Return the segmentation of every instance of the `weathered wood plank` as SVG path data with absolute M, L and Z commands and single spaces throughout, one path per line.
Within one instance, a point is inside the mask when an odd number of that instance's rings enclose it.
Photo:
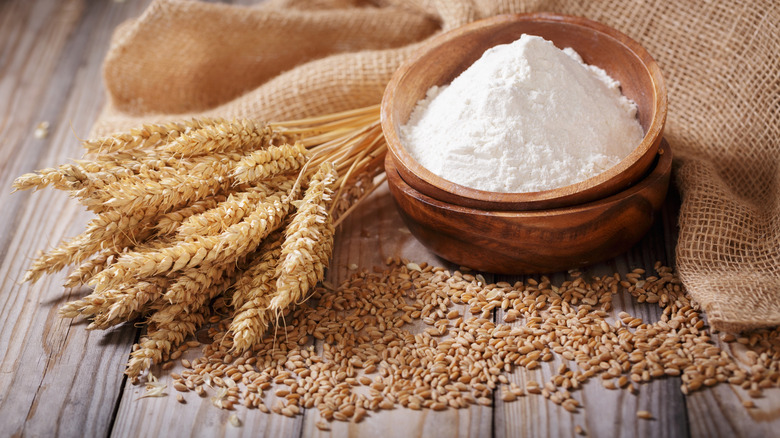
M 0 4 L 0 73 L 0 187 L 0 230 L 0 359 L 0 436 L 89 436 L 104 435 L 108 432 L 122 379 L 121 368 L 135 333 L 134 328 L 114 330 L 106 334 L 86 332 L 83 324 L 60 319 L 56 311 L 60 304 L 85 292 L 61 288 L 62 274 L 49 277 L 34 285 L 17 284 L 36 252 L 80 232 L 89 216 L 64 194 L 51 191 L 10 194 L 10 183 L 21 173 L 62 163 L 82 153 L 73 131 L 85 136 L 103 104 L 103 97 L 96 88 L 100 82 L 100 65 L 109 37 L 118 23 L 139 11 L 131 6 L 99 1 L 32 2 L 14 1 Z M 43 140 L 33 137 L 35 127 L 41 120 L 51 123 L 49 136 Z
M 721 384 L 720 386 L 697 392 L 687 397 L 687 405 L 691 437 L 780 437 L 780 390 L 776 389 L 768 390 L 763 398 L 757 399 L 750 398 L 743 389 Z M 755 404 L 756 408 L 746 408 L 740 403 L 751 399 Z

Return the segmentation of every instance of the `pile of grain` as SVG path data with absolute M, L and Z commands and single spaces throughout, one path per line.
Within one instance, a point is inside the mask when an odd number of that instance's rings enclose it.
M 574 392 L 591 378 L 599 378 L 605 388 L 638 391 L 641 383 L 667 376 L 680 376 L 684 393 L 726 382 L 743 387 L 755 398 L 766 389 L 780 384 L 780 330 L 756 332 L 749 337 L 721 336 L 722 341 L 737 342 L 749 347 L 746 367 L 712 341 L 696 303 L 692 303 L 671 269 L 656 264 L 657 275 L 647 276 L 639 268 L 622 278 L 618 275 L 585 279 L 575 272 L 570 279 L 556 286 L 545 277 L 524 282 L 485 284 L 484 278 L 396 259 L 388 261 L 387 269 L 356 273 L 337 287 L 326 285 L 317 289 L 311 300 L 285 315 L 286 325 L 279 325 L 249 351 L 234 355 L 230 339 L 224 336 L 230 323 L 215 316 L 209 333 L 215 341 L 205 347 L 203 358 L 181 361 L 185 371 L 172 374 L 175 390 L 206 396 L 219 408 L 230 409 L 236 404 L 294 417 L 305 409 L 317 408 L 324 419 L 359 422 L 372 411 L 402 406 L 414 409 L 464 408 L 474 404 L 491 405 L 496 397 L 508 402 L 528 394 L 539 394 L 571 412 L 581 409 Z M 613 297 L 627 290 L 637 301 L 657 304 L 663 309 L 660 321 L 649 323 L 623 312 L 611 323 Z M 519 367 L 531 370 L 557 358 L 561 363 L 547 382 L 528 381 L 521 388 L 506 377 Z M 264 400 L 271 391 L 277 399 L 269 408 Z M 421 320 L 426 328 L 414 323 Z

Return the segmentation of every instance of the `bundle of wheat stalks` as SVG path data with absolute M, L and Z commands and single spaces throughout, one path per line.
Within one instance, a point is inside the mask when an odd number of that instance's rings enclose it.
M 147 331 L 134 348 L 125 373 L 135 378 L 156 363 L 166 360 L 179 344 L 208 320 L 215 300 L 232 305 L 233 317 L 226 343 L 239 352 L 250 349 L 285 312 L 304 299 L 324 275 L 332 250 L 335 226 L 378 184 L 373 178 L 381 172 L 385 145 L 381 132 L 377 106 L 321 117 L 281 123 L 200 119 L 187 122 L 150 125 L 126 133 L 84 142 L 88 158 L 18 177 L 13 186 L 18 190 L 50 186 L 66 191 L 97 215 L 82 233 L 37 258 L 24 278 L 27 282 L 76 264 L 66 280 L 64 287 L 93 286 L 93 292 L 60 308 L 62 317 L 90 317 L 89 329 L 104 329 L 123 322 L 143 318 Z

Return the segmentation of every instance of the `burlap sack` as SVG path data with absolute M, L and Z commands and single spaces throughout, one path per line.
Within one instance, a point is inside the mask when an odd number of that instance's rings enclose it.
M 690 293 L 702 304 L 712 325 L 718 329 L 741 330 L 780 324 L 780 65 L 780 12 L 773 0 L 718 2 L 649 0 L 640 1 L 402 0 L 363 0 L 271 1 L 252 8 L 174 0 L 158 0 L 139 18 L 118 28 L 105 62 L 105 80 L 110 101 L 94 128 L 95 135 L 128 128 L 140 123 L 200 115 L 282 120 L 338 111 L 378 103 L 391 74 L 419 43 L 436 32 L 499 13 L 545 11 L 585 16 L 621 30 L 644 45 L 658 61 L 666 77 L 670 102 L 666 135 L 678 157 L 677 182 L 683 198 L 676 266 Z

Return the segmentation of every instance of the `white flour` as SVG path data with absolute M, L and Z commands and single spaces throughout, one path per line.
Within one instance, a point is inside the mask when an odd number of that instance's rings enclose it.
M 644 134 L 636 118 L 636 105 L 621 94 L 618 82 L 610 78 L 602 69 L 584 64 L 578 54 L 571 49 L 559 50 L 551 42 L 535 36 L 524 35 L 514 43 L 493 47 L 448 86 L 432 87 L 412 112 L 409 123 L 401 128 L 401 140 L 411 155 L 430 171 L 450 181 L 473 188 L 498 192 L 531 192 L 566 186 L 596 175 L 616 164 L 638 146 Z

